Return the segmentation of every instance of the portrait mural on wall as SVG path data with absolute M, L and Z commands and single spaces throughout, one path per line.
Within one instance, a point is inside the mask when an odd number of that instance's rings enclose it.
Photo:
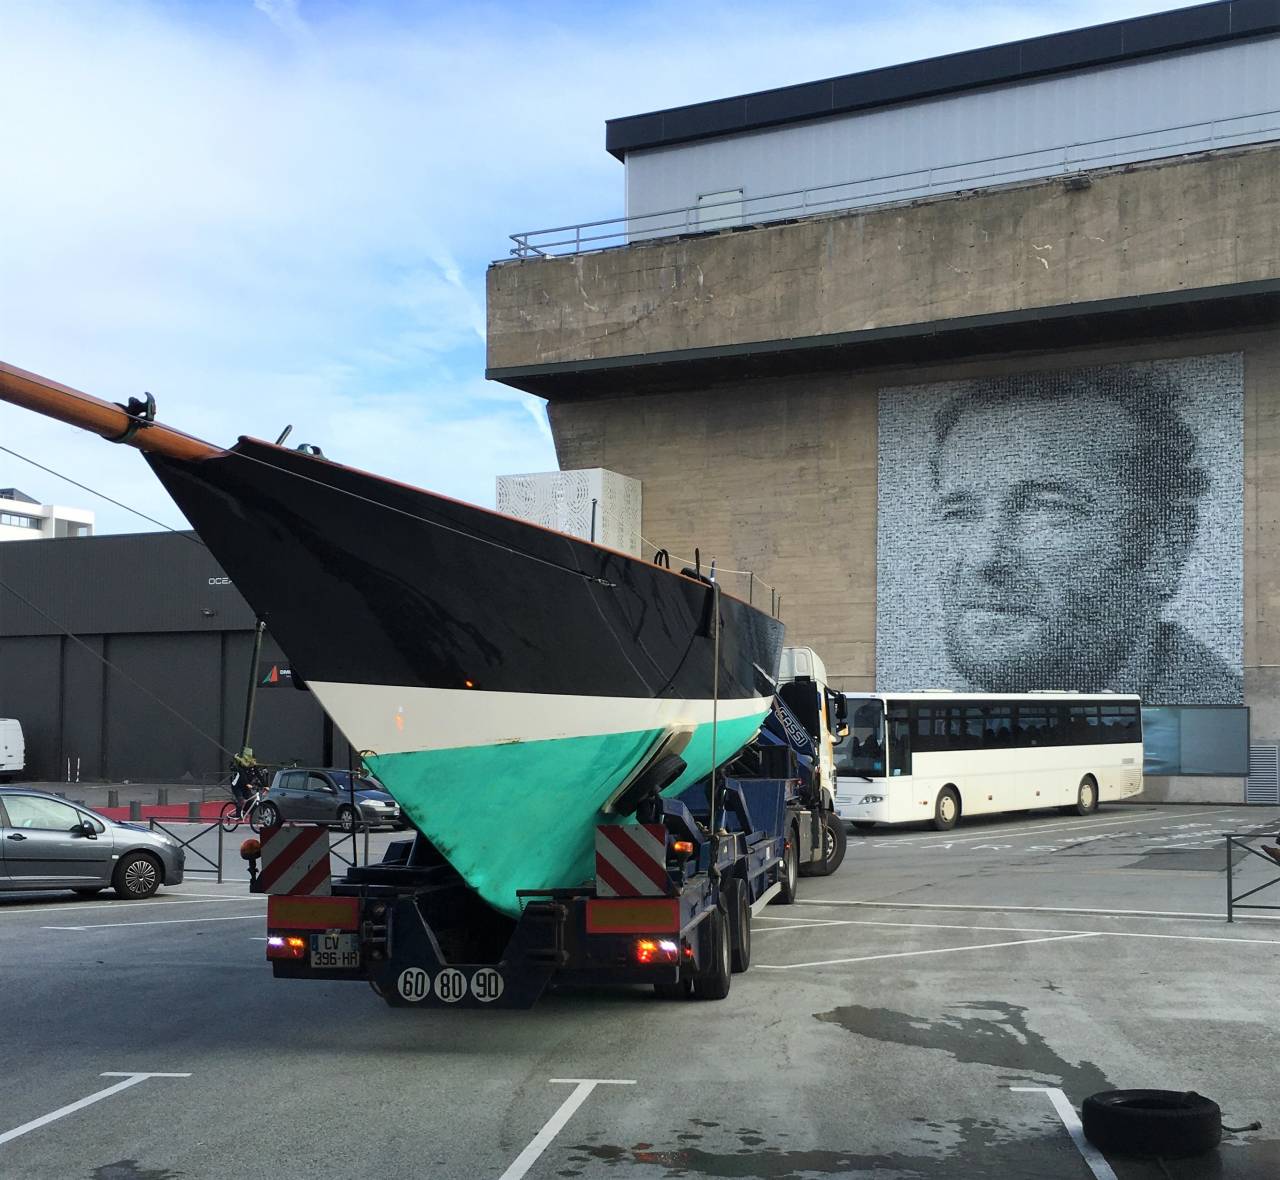
M 1012 375 L 879 391 L 876 682 L 881 691 L 930 689 L 1015 692 L 1049 689 L 1137 692 L 1150 704 L 1241 704 L 1243 697 L 1243 362 L 1240 353 Z

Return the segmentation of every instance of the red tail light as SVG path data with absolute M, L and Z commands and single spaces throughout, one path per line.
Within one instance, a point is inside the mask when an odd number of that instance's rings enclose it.
M 267 941 L 266 956 L 268 960 L 294 960 L 303 958 L 306 952 L 306 940 L 299 936 L 270 936 Z
M 673 963 L 677 961 L 679 956 L 679 946 L 676 941 L 669 939 L 638 939 L 634 947 L 634 955 L 637 962 L 642 964 L 659 963 Z

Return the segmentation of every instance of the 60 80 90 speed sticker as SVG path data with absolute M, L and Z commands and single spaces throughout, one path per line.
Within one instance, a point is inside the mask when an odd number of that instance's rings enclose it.
M 469 993 L 481 1003 L 491 1003 L 500 998 L 505 988 L 505 982 L 500 972 L 492 967 L 477 968 L 469 976 L 463 969 L 451 967 L 442 970 L 433 979 L 429 972 L 420 968 L 407 968 L 398 976 L 397 989 L 405 1000 L 416 1003 L 424 1001 L 431 995 L 446 1003 L 457 1003 Z

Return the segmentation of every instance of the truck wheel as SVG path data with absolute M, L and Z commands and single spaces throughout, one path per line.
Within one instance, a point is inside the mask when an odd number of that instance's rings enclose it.
M 717 906 L 704 921 L 703 942 L 706 958 L 693 980 L 693 990 L 696 997 L 705 1000 L 722 1000 L 729 994 L 732 970 L 729 924 L 724 910 Z
M 798 862 L 798 852 L 793 828 L 788 832 L 779 882 L 782 887 L 773 900 L 778 904 L 790 905 L 796 901 L 799 871 Z
M 749 968 L 751 956 L 752 938 L 751 922 L 752 916 L 746 883 L 739 877 L 727 879 L 724 893 L 727 912 L 730 916 L 730 931 L 732 970 L 735 974 L 744 972 Z
M 933 828 L 938 831 L 949 831 L 955 827 L 960 814 L 960 799 L 954 787 L 945 787 L 939 793 L 935 806 L 935 814 L 933 820 Z
M 1099 1092 L 1086 1098 L 1082 1106 L 1082 1124 L 1085 1137 L 1102 1151 L 1123 1155 L 1177 1158 L 1198 1155 L 1212 1150 L 1221 1140 L 1221 1117 L 1219 1105 L 1198 1093 L 1135 1089 Z
M 822 859 L 811 866 L 808 875 L 813 876 L 829 876 L 838 869 L 845 856 L 847 848 L 847 833 L 842 820 L 832 812 L 824 814 Z

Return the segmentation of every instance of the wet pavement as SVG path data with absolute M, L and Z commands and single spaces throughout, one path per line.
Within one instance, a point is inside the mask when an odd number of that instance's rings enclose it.
M 501 1178 L 814 1177 L 1105 1178 L 1078 1150 L 1053 1103 L 1057 1090 L 1076 1108 L 1088 1093 L 1122 1086 L 1196 1090 L 1219 1101 L 1229 1126 L 1262 1120 L 1261 1131 L 1226 1135 L 1219 1151 L 1196 1160 L 1102 1162 L 1120 1180 L 1280 1176 L 1280 1068 L 1271 1002 L 1280 962 L 1280 924 L 1263 915 L 1226 925 L 1224 831 L 1276 828 L 1280 818 L 1260 810 L 1124 806 L 1082 819 L 1048 814 L 971 823 L 943 835 L 918 829 L 853 834 L 846 863 L 834 878 L 801 880 L 800 905 L 768 907 L 756 920 L 753 964 L 724 1002 L 661 1002 L 642 990 L 552 992 L 531 1012 L 390 1010 L 362 984 L 274 981 L 263 959 L 263 901 L 236 884 L 193 880 L 146 903 L 47 897 L 0 897 L 7 1082 L 0 1097 L 0 1176 L 56 1180 L 164 1180 L 236 1177 L 430 1177 Z M 1245 886 L 1266 880 L 1266 865 L 1252 857 L 1236 865 Z

